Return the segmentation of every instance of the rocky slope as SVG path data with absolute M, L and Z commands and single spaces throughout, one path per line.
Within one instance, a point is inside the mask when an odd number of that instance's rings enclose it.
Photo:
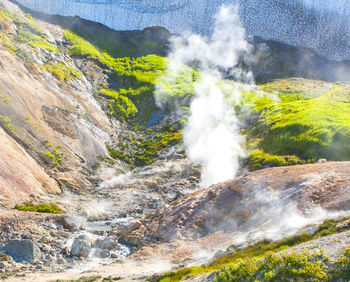
M 29 195 L 40 195 L 48 193 L 59 193 L 61 192 L 56 182 L 46 174 L 42 167 L 41 167 L 1 128 L 0 131 L 1 147 L 0 151 L 1 159 L 0 192 L 2 200 L 9 199 L 13 201 L 18 200 L 20 201 L 27 200 Z
M 0 278 L 17 275 L 17 279 L 38 281 L 57 278 L 58 272 L 62 272 L 61 279 L 80 278 L 63 272 L 82 272 L 103 264 L 118 263 L 99 270 L 103 277 L 123 275 L 126 281 L 156 272 L 170 269 L 173 265 L 207 262 L 216 253 L 237 242 L 240 247 L 266 237 L 274 239 L 295 233 L 309 223 L 320 223 L 324 218 L 340 216 L 348 210 L 349 162 L 327 162 L 290 167 L 286 165 L 312 163 L 321 158 L 337 161 L 349 159 L 350 121 L 344 113 L 349 110 L 350 84 L 333 80 L 345 80 L 348 62 L 333 62 L 319 56 L 313 51 L 255 37 L 250 39 L 255 60 L 250 65 L 259 84 L 255 87 L 245 88 L 236 111 L 242 123 L 241 134 L 245 136 L 247 156 L 241 160 L 243 176 L 197 192 L 201 171 L 188 160 L 182 141 L 182 129 L 187 117 L 177 117 L 167 110 L 157 108 L 153 95 L 158 77 L 166 72 L 170 32 L 161 27 L 150 27 L 140 31 L 116 31 L 100 24 L 74 17 L 51 16 L 35 12 L 31 14 L 6 0 L 0 0 L 0 139 L 3 145 L 0 149 L 0 202 L 1 206 L 0 249 L 9 255 L 0 254 Z M 174 84 L 174 99 L 193 95 L 193 82 L 199 74 L 193 68 L 184 67 L 185 78 Z M 40 211 L 63 211 L 63 216 L 13 210 L 14 204 L 33 203 L 16 208 Z M 228 75 L 224 83 L 234 83 Z M 133 268 L 142 259 L 142 264 Z M 20 254 L 24 248 L 26 256 Z
M 2 171 L 9 170 L 8 175 L 3 175 L 4 182 L 15 183 L 18 187 L 17 194 L 11 196 L 4 185 L 2 195 L 5 200 L 15 201 L 28 199 L 28 195 L 36 191 L 59 192 L 58 184 L 62 189 L 68 188 L 72 190 L 87 189 L 93 186 L 93 180 L 89 179 L 92 172 L 91 168 L 96 161 L 98 157 L 108 157 L 105 143 L 115 143 L 118 139 L 114 132 L 120 127 L 115 119 L 109 117 L 94 97 L 97 88 L 104 84 L 108 84 L 109 77 L 104 71 L 103 67 L 97 63 L 84 57 L 74 58 L 64 48 L 68 43 L 64 36 L 64 29 L 59 25 L 46 22 L 35 21 L 16 6 L 7 1 L 1 1 L 2 10 L 1 15 L 1 59 L 0 98 L 1 124 L 6 133 L 2 132 L 2 137 L 7 145 L 5 154 L 11 155 L 12 160 L 2 164 Z M 135 40 L 142 40 L 142 36 L 152 38 L 152 32 L 135 33 Z M 26 167 L 26 171 L 21 174 L 13 175 L 9 173 L 21 168 L 22 162 Z M 76 20 L 76 29 L 84 23 Z M 42 166 L 46 172 L 36 166 L 35 162 Z M 28 183 L 19 185 L 25 178 Z M 16 160 L 23 160 L 17 167 Z M 95 25 L 96 29 L 105 29 Z M 20 150 L 16 142 L 23 148 Z M 29 154 L 23 154 L 23 149 Z M 24 178 L 24 173 L 29 176 Z
M 277 236 L 288 235 L 288 232 L 294 229 L 293 224 L 298 226 L 298 222 L 292 222 L 299 219 L 301 225 L 314 217 L 321 219 L 332 215 L 332 211 L 346 211 L 350 210 L 349 201 L 349 182 L 350 162 L 326 162 L 310 165 L 303 165 L 281 168 L 271 168 L 250 173 L 231 180 L 188 195 L 156 211 L 152 219 L 144 224 L 146 228 L 134 231 L 139 236 L 143 229 L 145 236 L 152 240 L 169 241 L 176 239 L 196 239 L 208 236 L 218 231 L 226 233 L 232 238 L 232 234 L 252 231 L 251 237 L 259 236 L 259 232 L 264 233 L 271 229 L 271 237 Z M 305 212 L 305 219 L 301 214 Z M 273 234 L 273 228 L 277 234 Z
M 133 128 L 146 125 L 153 111 L 158 120 L 164 118 L 157 109 L 152 98 L 155 81 L 143 82 L 142 72 L 146 72 L 153 77 L 156 71 L 151 65 L 156 62 L 160 67 L 163 59 L 159 57 L 143 57 L 139 59 L 144 69 L 140 73 L 140 81 L 135 88 L 133 73 L 127 73 L 126 69 L 120 73 L 115 73 L 123 60 L 130 61 L 130 56 L 142 56 L 150 54 L 164 55 L 167 49 L 170 33 L 162 28 L 148 28 L 143 31 L 117 32 L 101 25 L 76 18 L 53 17 L 35 12 L 36 21 L 9 1 L 2 0 L 1 4 L 4 8 L 1 13 L 1 73 L 0 82 L 1 88 L 0 99 L 1 123 L 6 133 L 22 147 L 37 162 L 43 167 L 47 175 L 56 181 L 61 189 L 79 190 L 93 187 L 97 180 L 92 171 L 103 160 L 109 162 L 105 143 L 112 145 L 121 141 L 118 149 L 123 153 L 118 153 L 119 158 L 147 163 L 156 156 L 159 149 L 155 149 L 162 142 L 168 143 L 177 138 L 174 131 L 155 140 L 155 133 L 136 135 L 139 142 L 145 138 L 154 142 L 142 144 L 147 155 L 136 156 L 131 150 L 136 150 L 134 138 L 134 130 L 120 123 L 116 118 L 125 119 L 124 115 L 136 115 L 132 112 L 123 112 L 123 116 L 116 116 L 113 99 L 118 91 L 129 91 L 130 84 L 136 93 L 142 93 L 142 100 L 132 93 L 128 94 L 138 111 Z M 256 38 L 253 42 L 257 59 L 252 67 L 258 80 L 263 81 L 290 76 L 300 76 L 330 80 L 342 78 L 348 67 L 345 63 L 332 63 L 310 51 Z M 48 191 L 58 192 L 51 179 L 50 185 L 37 183 L 30 189 L 41 191 L 45 185 Z M 30 192 L 29 188 L 18 188 L 26 192 L 17 199 L 2 195 L 11 201 L 28 199 Z M 14 176 L 3 176 L 18 183 L 22 177 Z M 14 147 L 11 154 L 15 159 L 19 151 Z M 128 152 L 121 150 L 121 145 L 131 147 Z M 97 34 L 103 34 L 106 39 L 101 41 Z M 120 172 L 125 168 L 125 164 L 119 163 Z M 36 170 L 30 170 L 35 179 L 37 174 Z M 163 126 L 155 130 L 163 133 Z M 98 50 L 106 50 L 106 55 Z M 128 108 L 122 111 L 135 111 Z

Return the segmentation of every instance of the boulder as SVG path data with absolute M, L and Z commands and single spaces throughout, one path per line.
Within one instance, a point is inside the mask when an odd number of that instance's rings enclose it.
M 107 250 L 111 250 L 116 248 L 117 246 L 117 241 L 115 237 L 107 237 L 105 238 L 99 242 L 98 246 L 100 249 Z
M 96 239 L 93 245 L 94 245 L 94 247 L 104 250 L 111 250 L 117 248 L 118 244 L 117 242 L 117 238 L 114 236 L 109 236 L 111 237 L 106 237 L 102 239 L 100 238 Z
M 123 236 L 128 233 L 130 233 L 137 229 L 141 227 L 141 222 L 137 220 L 132 220 L 124 224 L 119 225 L 117 228 L 116 233 L 119 235 Z
M 91 245 L 90 240 L 86 237 L 88 236 L 79 236 L 79 237 L 75 239 L 72 245 L 70 253 L 72 256 L 83 257 L 88 257 L 91 251 Z
M 15 260 L 21 262 L 25 261 L 32 264 L 38 260 L 39 260 L 41 256 L 41 252 L 38 246 L 33 241 L 29 240 L 12 240 L 8 242 L 7 243 L 3 249 L 4 253 L 5 252 Z

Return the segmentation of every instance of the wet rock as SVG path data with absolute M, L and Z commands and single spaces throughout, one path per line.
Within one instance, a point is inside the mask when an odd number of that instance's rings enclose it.
M 41 265 L 36 265 L 35 268 L 35 270 L 40 270 L 44 267 Z
M 144 240 L 140 237 L 137 235 L 130 235 L 126 237 L 125 236 L 124 240 L 127 244 L 139 247 L 140 246 L 144 244 Z
M 61 217 L 61 223 L 64 229 L 66 229 L 70 231 L 77 231 L 81 229 L 82 225 L 82 221 L 79 217 L 69 216 L 65 216 Z
M 103 250 L 111 250 L 116 248 L 118 244 L 117 243 L 117 239 L 113 236 L 109 237 L 107 237 L 101 240 L 102 239 L 97 239 L 95 242 L 95 246 Z
M 91 233 L 102 236 L 105 235 L 105 231 L 103 230 L 95 230 Z
M 111 253 L 111 258 L 119 258 L 120 256 L 119 255 L 115 253 Z
M 91 244 L 87 236 L 79 236 L 79 237 L 75 239 L 72 245 L 71 250 L 70 252 L 72 256 L 81 257 L 88 257 L 91 251 Z
M 62 248 L 60 253 L 64 255 L 69 255 L 70 253 L 70 252 L 69 248 L 65 247 L 66 248 Z
M 132 220 L 128 222 L 129 223 L 119 225 L 117 228 L 116 233 L 122 236 L 135 230 L 141 227 L 141 222 L 137 220 Z
M 110 251 L 106 249 L 102 250 L 101 249 L 97 249 L 95 253 L 95 256 L 99 258 L 106 258 L 110 256 Z
M 33 263 L 38 260 L 41 256 L 41 252 L 39 248 L 33 241 L 29 240 L 12 240 L 7 243 L 3 249 L 4 253 L 5 252 L 15 260 L 20 262 L 24 262 Z

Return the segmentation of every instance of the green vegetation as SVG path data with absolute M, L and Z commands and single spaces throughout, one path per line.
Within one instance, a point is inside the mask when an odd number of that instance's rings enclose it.
M 73 46 L 69 49 L 69 53 L 73 56 L 85 56 L 88 58 L 96 59 L 107 66 L 111 67 L 115 64 L 115 59 L 108 54 L 107 52 L 99 51 L 97 47 L 96 47 L 77 33 L 73 31 L 69 30 L 65 30 L 64 33 L 66 40 L 70 42 Z
M 113 166 L 114 162 L 112 160 L 107 158 L 103 156 L 98 156 L 97 159 L 102 162 L 109 164 L 112 164 Z
M 16 52 L 17 48 L 10 42 L 4 33 L 0 33 L 0 41 L 1 45 L 2 45 L 8 49 L 12 54 L 16 54 Z
M 130 165 L 134 164 L 133 163 L 126 154 L 121 151 L 114 148 L 108 145 L 106 147 L 109 153 L 110 157 L 115 158 L 113 159 L 118 159 Z
M 91 166 L 92 170 L 98 170 L 98 168 L 99 168 L 101 164 L 98 162 L 96 162 Z
M 243 119 L 245 115 L 253 115 L 254 119 L 250 121 L 248 126 L 242 131 L 247 141 L 247 149 L 251 151 L 248 163 L 252 169 L 258 169 L 268 166 L 281 166 L 313 162 L 321 158 L 325 158 L 329 160 L 350 160 L 350 116 L 343 114 L 350 111 L 350 84 L 328 83 L 313 80 L 297 79 L 285 79 L 258 86 L 266 92 L 262 94 L 252 93 L 246 93 L 241 106 L 238 111 Z M 240 112 L 243 108 L 245 112 Z
M 11 98 L 10 97 L 6 95 L 1 95 L 0 93 L 0 100 L 1 100 L 7 104 L 9 104 L 11 102 Z
M 312 254 L 306 251 L 300 254 L 294 252 L 277 255 L 270 252 L 261 258 L 253 258 L 239 259 L 233 264 L 227 267 L 216 276 L 215 281 L 221 282 L 228 281 L 322 281 L 330 279 L 329 272 L 339 268 L 339 265 L 335 264 L 330 270 L 327 266 L 329 259 L 322 252 Z
M 261 169 L 265 167 L 284 166 L 294 165 L 299 164 L 303 164 L 306 162 L 305 161 L 298 158 L 297 156 L 293 155 L 282 155 L 282 156 L 265 153 L 262 149 L 258 149 L 257 150 L 251 151 L 249 157 L 247 161 L 250 170 L 256 170 Z
M 8 272 L 2 273 L 0 273 L 0 279 L 7 279 L 7 278 L 15 276 L 19 271 L 20 270 L 17 270 Z
M 74 80 L 82 76 L 82 73 L 74 68 L 71 64 L 64 64 L 63 62 L 53 63 L 55 62 L 51 62 L 48 64 L 41 67 L 48 72 L 52 73 L 55 77 L 62 81 L 68 81 Z
M 101 89 L 101 95 L 110 99 L 109 108 L 109 113 L 123 122 L 128 121 L 136 117 L 135 123 L 135 129 L 143 129 L 151 113 L 157 109 L 155 104 L 154 97 L 155 86 L 158 78 L 165 73 L 168 61 L 164 58 L 156 55 L 150 55 L 134 58 L 130 56 L 121 58 L 121 54 L 111 47 L 107 46 L 100 39 L 95 45 L 90 42 L 97 42 L 92 36 L 83 35 L 75 31 L 69 30 L 65 30 L 65 37 L 71 44 L 69 51 L 72 56 L 82 56 L 96 60 L 110 69 L 110 73 L 113 78 L 119 85 L 119 89 Z M 192 82 L 198 78 L 198 73 L 194 70 L 188 67 L 183 66 L 183 72 L 177 78 L 175 85 L 168 82 L 164 79 L 161 85 L 160 91 L 165 91 L 175 99 L 180 97 L 184 98 L 193 94 Z M 85 39 L 86 37 L 90 40 Z
M 115 159 L 119 159 L 131 165 L 142 166 L 148 165 L 153 162 L 158 155 L 160 150 L 170 145 L 174 145 L 182 140 L 182 130 L 175 130 L 171 124 L 160 127 L 155 130 L 153 128 L 149 128 L 146 132 L 144 137 L 137 137 L 133 135 L 128 136 L 124 137 L 122 141 L 118 145 L 119 148 L 117 149 L 107 146 L 110 156 Z
M 58 166 L 62 164 L 62 152 L 61 152 L 58 150 L 62 147 L 59 145 L 55 148 L 52 148 L 54 149 L 50 152 L 51 151 L 41 151 L 42 155 L 48 158 L 51 164 L 55 166 Z M 47 143 L 47 146 L 51 147 L 52 145 L 49 143 Z
M 168 281 L 180 281 L 186 278 L 195 276 L 204 273 L 209 273 L 221 271 L 241 261 L 251 261 L 255 258 L 258 258 L 264 256 L 270 252 L 278 252 L 308 241 L 324 236 L 345 231 L 342 227 L 337 227 L 338 223 L 350 219 L 348 218 L 343 218 L 339 219 L 326 220 L 319 226 L 317 231 L 312 235 L 308 233 L 300 234 L 282 239 L 278 241 L 264 240 L 261 241 L 249 246 L 242 250 L 238 250 L 233 246 L 228 248 L 233 252 L 218 258 L 206 265 L 185 268 L 181 268 L 175 271 L 166 273 L 155 280 L 150 279 L 152 282 L 161 281 L 163 282 Z M 258 280 L 258 277 L 254 278 Z M 279 281 L 278 279 L 274 281 Z
M 350 111 L 350 85 L 345 83 L 332 83 L 297 78 L 279 79 L 259 86 L 261 91 L 244 92 L 241 104 L 235 107 L 241 120 L 246 120 L 242 133 L 246 139 L 246 149 L 249 153 L 247 159 L 243 161 L 252 170 L 273 166 L 284 166 L 314 162 L 321 158 L 332 160 L 350 160 L 350 115 L 343 114 Z M 169 100 L 169 107 L 165 111 L 171 110 L 172 103 L 183 106 L 182 124 L 186 122 L 186 118 L 188 102 L 194 93 L 193 84 L 201 76 L 196 70 L 188 66 L 182 66 L 180 74 L 168 73 L 167 68 L 169 61 L 164 57 L 149 54 L 160 54 L 164 47 L 152 42 L 132 36 L 126 40 L 124 36 L 107 29 L 102 32 L 97 32 L 97 27 L 87 28 L 79 25 L 71 29 L 65 28 L 64 35 L 69 44 L 67 51 L 73 56 L 90 58 L 108 74 L 111 83 L 96 90 L 96 98 L 100 99 L 108 114 L 129 125 L 130 129 L 140 133 L 134 140 L 124 140 L 115 148 L 109 147 L 108 151 L 112 157 L 130 164 L 146 165 L 152 162 L 163 147 L 180 141 L 180 134 L 160 130 L 155 134 L 149 134 L 145 132 L 147 122 L 153 112 L 157 110 L 154 97 L 155 90 L 160 94 L 165 93 Z M 24 43 L 30 46 L 43 48 L 55 52 L 59 51 L 46 40 L 46 36 L 30 15 L 19 16 L 0 8 L 0 21 L 6 26 L 13 22 L 19 27 L 15 38 L 9 34 L 0 33 L 0 43 L 14 53 L 28 60 L 25 48 L 21 49 L 19 43 Z M 71 81 L 83 75 L 71 65 L 60 62 L 50 62 L 41 67 L 63 81 Z M 57 165 L 62 161 L 59 153 L 46 150 L 42 152 L 53 164 Z M 225 90 L 226 81 L 217 84 Z M 80 117 L 88 119 L 87 114 Z M 229 95 L 229 91 L 224 92 Z
M 12 53 L 17 55 L 23 59 L 28 62 L 32 59 L 28 57 L 28 55 L 20 45 L 22 43 L 26 44 L 36 49 L 36 47 L 48 50 L 52 52 L 58 52 L 59 50 L 47 41 L 47 37 L 39 26 L 34 21 L 30 14 L 23 16 L 18 15 L 6 9 L 0 8 L 0 21 L 5 24 L 6 27 L 10 27 L 10 23 L 15 23 L 18 29 L 17 34 L 13 35 L 9 32 L 6 36 L 4 32 L 0 34 L 0 43 L 5 47 Z M 6 28 L 4 31 L 8 30 Z
M 123 95 L 123 91 L 120 92 L 109 90 L 102 89 L 101 93 L 106 96 L 112 98 L 111 102 L 109 104 L 110 111 L 109 112 L 111 115 L 117 117 L 120 121 L 124 122 L 133 118 L 138 111 L 138 110 L 133 103 L 128 97 Z
M 16 37 L 16 41 L 21 43 L 25 43 L 35 48 L 37 47 L 40 48 L 48 50 L 54 52 L 58 52 L 58 49 L 48 42 L 43 37 L 33 33 L 29 31 L 24 31 L 20 30 L 17 35 Z
M 15 135 L 16 134 L 16 130 L 13 124 L 11 119 L 9 117 L 0 115 L 0 124 L 1 124 L 6 128 L 13 134 Z
M 35 205 L 31 203 L 26 203 L 23 205 L 17 205 L 16 204 L 15 209 L 22 211 L 28 211 L 33 212 L 46 213 L 61 214 L 62 212 L 62 211 L 57 205 L 53 204 L 43 204 Z
M 9 26 L 10 21 L 6 11 L 5 9 L 0 8 L 0 20 L 6 27 L 10 27 Z

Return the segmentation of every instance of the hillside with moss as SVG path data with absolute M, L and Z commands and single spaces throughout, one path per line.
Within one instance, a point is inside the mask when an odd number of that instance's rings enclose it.
M 55 44 L 29 14 L 18 16 L 6 9 L 1 10 L 1 19 L 3 30 L 1 37 L 2 46 L 23 60 L 29 72 L 42 71 L 49 73 L 59 81 L 69 84 L 84 77 L 93 82 L 93 95 L 109 119 L 115 119 L 124 124 L 131 132 L 122 137 L 118 145 L 109 144 L 107 149 L 111 157 L 133 166 L 140 166 L 149 164 L 156 159 L 159 151 L 169 145 L 181 142 L 181 129 L 186 119 L 186 115 L 181 120 L 167 120 L 166 116 L 168 112 L 163 112 L 155 105 L 154 94 L 158 78 L 167 72 L 167 61 L 164 57 L 167 51 L 170 34 L 160 28 L 151 28 L 141 32 L 117 32 L 99 25 L 92 25 L 87 21 L 76 18 L 68 19 L 63 17 L 49 18 L 51 22 L 62 28 L 63 40 L 59 45 Z M 241 105 L 236 109 L 242 122 L 242 134 L 246 139 L 246 149 L 249 156 L 241 162 L 253 170 L 274 166 L 284 166 L 314 162 L 320 159 L 349 160 L 349 120 L 345 114 L 349 109 L 349 96 L 350 87 L 348 83 L 322 81 L 313 79 L 293 78 L 273 79 L 269 82 L 258 84 L 258 88 L 247 92 L 243 90 Z M 183 66 L 183 72 L 177 79 L 176 85 L 168 84 L 163 86 L 171 97 L 189 102 L 193 94 L 193 84 L 200 74 L 194 68 Z M 62 54 L 67 54 L 76 62 L 56 59 L 38 63 L 28 56 L 27 48 L 49 52 L 53 57 Z M 49 158 L 54 165 L 59 165 L 63 161 L 61 149 L 57 146 L 51 151 L 41 150 L 43 158 Z M 12 22 L 20 26 L 15 35 L 6 32 Z M 89 61 L 89 68 L 80 69 L 75 63 Z M 96 156 L 94 161 L 90 160 L 90 167 L 98 164 L 99 160 Z M 48 20 L 47 16 L 34 13 L 41 20 Z M 4 125 L 9 124 L 10 117 L 4 116 Z M 4 103 L 9 103 L 11 97 L 3 96 Z
M 0 250 L 13 241 L 25 241 L 37 246 L 39 261 L 28 265 L 1 254 L 6 270 L 0 278 L 11 277 L 24 270 L 30 275 L 37 271 L 67 274 L 67 270 L 88 269 L 97 262 L 102 266 L 113 261 L 115 269 L 125 274 L 126 282 L 136 277 L 125 273 L 142 261 L 142 268 L 133 269 L 141 280 L 154 272 L 154 253 L 165 255 L 166 270 L 176 267 L 172 271 L 150 277 L 149 281 L 178 281 L 199 276 L 218 281 L 239 281 L 319 280 L 340 281 L 348 279 L 349 265 L 349 249 L 339 251 L 334 261 L 316 247 L 318 253 L 288 252 L 300 245 L 325 240 L 331 247 L 334 239 L 348 244 L 349 217 L 341 218 L 349 209 L 350 119 L 350 81 L 343 81 L 349 62 L 331 62 L 309 50 L 259 38 L 248 38 L 254 58 L 251 62 L 238 62 L 245 71 L 252 70 L 256 82 L 248 85 L 235 81 L 230 72 L 222 71 L 221 79 L 215 84 L 228 101 L 236 100 L 234 104 L 229 104 L 239 121 L 239 128 L 245 153 L 239 161 L 241 176 L 200 190 L 202 168 L 191 161 L 186 152 L 184 138 L 197 82 L 205 77 L 196 61 L 181 65 L 175 75 L 170 69 L 171 33 L 162 27 L 149 27 L 141 31 L 116 31 L 105 26 L 76 17 L 49 16 L 17 6 L 15 1 L 0 0 L 0 151 Z M 293 221 L 312 222 L 311 226 L 287 227 L 281 236 L 263 240 L 273 223 L 285 221 L 284 212 L 298 211 Z M 90 248 L 86 254 L 73 255 L 73 241 Z M 156 102 L 159 92 L 168 98 L 161 108 Z M 245 239 L 244 244 L 232 244 L 233 240 L 242 235 Z M 206 263 L 197 257 L 204 248 Z M 95 276 L 96 280 L 111 281 L 111 277 Z M 307 216 L 316 212 L 316 219 Z M 340 76 L 335 70 L 344 70 Z

